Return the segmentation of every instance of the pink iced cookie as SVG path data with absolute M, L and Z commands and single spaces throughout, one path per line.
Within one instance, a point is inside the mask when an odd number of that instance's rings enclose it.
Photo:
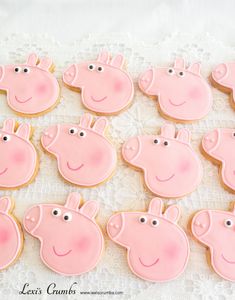
M 20 124 L 15 133 L 15 122 L 12 118 L 4 121 L 3 127 L 0 131 L 0 188 L 16 188 L 24 185 L 28 183 L 32 180 L 36 173 L 37 169 L 37 154 L 35 149 L 33 145 L 30 141 L 30 134 L 31 128 L 29 124 Z
M 87 201 L 79 208 L 81 198 L 79 194 L 71 193 L 67 199 L 65 205 L 51 204 L 44 204 L 36 205 L 27 210 L 24 217 L 23 222 L 25 230 L 33 236 L 39 239 L 41 244 L 40 255 L 42 260 L 47 267 L 60 274 L 72 276 L 81 274 L 89 271 L 96 266 L 101 256 L 104 242 L 102 233 L 99 227 L 95 221 L 95 217 L 98 211 L 98 205 L 96 201 Z
M 215 83 L 220 87 L 228 89 L 232 95 L 232 99 L 234 103 L 235 101 L 234 95 L 235 87 L 235 62 L 230 62 L 232 63 L 223 63 L 217 66 L 216 67 L 212 72 L 212 78 Z
M 223 183 L 229 188 L 235 191 L 235 159 L 234 155 L 235 149 L 235 130 L 226 128 L 218 128 L 208 133 L 203 137 L 202 143 L 202 147 L 205 152 L 217 162 L 221 165 L 220 172 Z
M 178 206 L 176 205 L 169 206 L 162 214 L 162 199 L 154 198 L 150 203 L 148 212 L 124 212 L 113 215 L 109 220 L 107 226 L 107 231 L 110 238 L 115 242 L 127 249 L 128 264 L 132 272 L 139 277 L 145 280 L 156 282 L 168 281 L 176 278 L 183 272 L 187 264 L 190 251 L 187 237 L 184 231 L 177 224 L 180 214 Z
M 215 210 L 201 210 L 193 217 L 191 227 L 192 232 L 194 236 L 198 240 L 202 243 L 209 249 L 210 253 L 210 258 L 211 264 L 216 273 L 225 279 L 232 281 L 235 281 L 235 207 L 232 212 L 227 211 Z
M 49 128 L 43 133 L 41 140 L 43 147 L 49 152 L 55 155 L 57 159 L 59 171 L 63 178 L 72 183 L 81 186 L 94 186 L 104 181 L 110 177 L 113 172 L 116 165 L 117 157 L 115 148 L 113 146 L 104 135 L 108 122 L 106 118 L 102 117 L 98 118 L 92 126 L 91 125 L 93 117 L 89 114 L 85 114 L 81 117 L 79 125 L 75 124 L 70 124 L 56 125 Z
M 190 132 L 185 129 L 180 129 L 175 137 L 175 127 L 170 124 L 165 124 L 161 129 L 161 135 L 149 135 L 139 136 L 132 138 L 125 143 L 122 148 L 122 153 L 123 157 L 127 162 L 136 167 L 141 169 L 144 173 L 144 179 L 147 186 L 154 194 L 167 198 L 174 197 L 181 197 L 193 191 L 200 183 L 202 176 L 202 168 L 201 163 L 197 155 L 192 148 L 190 144 Z
M 32 116 L 44 113 L 54 107 L 59 97 L 59 85 L 55 77 L 51 73 L 49 69 L 52 67 L 52 61 L 48 58 L 42 58 L 38 64 L 38 58 L 36 54 L 30 54 L 25 64 L 0 66 L 0 90 L 6 91 L 8 104 L 12 109 L 18 113 L 23 114 L 28 116 Z
M 174 68 L 151 68 L 139 77 L 139 86 L 142 91 L 148 95 L 153 96 L 157 96 L 160 108 L 164 115 L 179 121 L 194 121 L 202 118 L 207 115 L 211 108 L 212 104 L 212 95 L 211 90 L 205 79 L 201 76 L 200 71 L 201 64 L 197 63 L 193 64 L 186 69 L 184 60 L 179 58 L 175 60 Z
M 13 263 L 14 263 L 21 253 L 23 246 L 23 238 L 21 229 L 19 224 L 15 217 L 12 214 L 13 206 L 14 206 L 13 202 L 9 197 L 5 196 L 0 198 L 0 271 L 6 268 Z
M 109 114 L 115 114 L 127 107 L 132 100 L 134 91 L 133 83 L 129 74 L 123 69 L 124 59 L 122 55 L 120 54 L 110 59 L 110 56 L 108 52 L 102 51 L 96 60 L 88 61 L 78 64 L 73 64 L 64 72 L 63 77 L 64 83 L 73 88 L 79 88 L 81 91 L 82 102 L 86 108 L 98 113 Z

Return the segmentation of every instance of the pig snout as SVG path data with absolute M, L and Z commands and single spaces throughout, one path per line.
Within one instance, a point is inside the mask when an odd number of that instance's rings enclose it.
M 227 73 L 227 65 L 223 63 L 223 64 L 218 65 L 212 72 L 212 78 L 216 81 L 220 81 L 224 78 Z
M 66 84 L 71 85 L 72 85 L 72 84 L 74 81 L 76 77 L 77 72 L 76 67 L 76 65 L 74 64 L 70 66 L 63 74 L 63 80 Z
M 219 131 L 220 130 L 216 129 L 208 133 L 203 137 L 202 142 L 202 146 L 204 150 L 208 153 L 212 152 L 213 148 L 214 150 L 216 146 L 217 146 L 219 138 Z
M 43 147 L 47 149 L 55 139 L 57 135 L 58 131 L 58 127 L 59 126 L 56 125 L 52 126 L 48 128 L 44 131 L 42 135 L 41 142 L 43 146 Z
M 147 92 L 151 85 L 153 81 L 154 75 L 154 70 L 152 69 L 150 69 L 148 70 L 142 74 L 139 78 L 139 86 L 141 90 L 147 93 Z
M 201 237 L 206 234 L 210 227 L 210 216 L 209 211 L 205 211 L 198 212 L 194 217 L 192 221 L 191 229 L 192 227 L 192 233 L 197 237 Z
M 125 160 L 130 162 L 131 161 L 137 156 L 140 148 L 139 145 L 139 138 L 137 137 L 133 137 L 135 138 L 132 138 L 126 142 L 124 144 L 122 147 L 122 153 L 123 157 Z
M 40 219 L 40 206 L 36 205 L 38 206 L 34 206 L 27 210 L 24 216 L 23 223 L 24 227 L 27 232 L 31 233 L 36 229 Z
M 107 232 L 110 238 L 115 239 L 121 231 L 123 223 L 122 220 L 122 215 L 123 214 L 119 213 L 110 217 L 110 218 L 107 224 Z

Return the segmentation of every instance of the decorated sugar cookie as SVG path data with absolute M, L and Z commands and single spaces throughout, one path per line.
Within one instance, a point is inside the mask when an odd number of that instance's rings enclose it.
M 36 205 L 27 210 L 24 217 L 23 222 L 25 230 L 33 236 L 39 239 L 41 244 L 40 255 L 44 264 L 55 272 L 65 275 L 79 275 L 89 271 L 96 266 L 100 258 L 102 251 L 104 242 L 102 233 L 95 220 L 98 209 L 98 203 L 95 201 L 87 201 L 80 207 L 81 195 L 74 193 L 68 195 L 65 205 L 55 204 L 44 204 Z
M 16 219 L 12 214 L 12 212 L 14 205 L 13 200 L 6 196 L 0 197 L 0 271 L 8 267 L 16 261 L 20 255 L 23 247 L 23 237 L 21 228 L 18 221 Z
M 2 130 L 0 128 L 0 188 L 17 188 L 23 186 L 32 181 L 36 174 L 38 167 L 37 154 L 35 149 L 33 145 L 30 141 L 30 136 L 31 128 L 29 124 L 20 124 L 15 132 L 16 123 L 15 125 L 15 120 L 11 119 L 8 119 L 4 121 Z
M 234 93 L 235 87 L 235 62 L 232 62 L 228 63 L 223 63 L 215 67 L 215 68 L 212 72 L 212 81 L 216 87 L 223 91 L 230 93 L 232 97 L 231 96 L 233 105 L 235 105 L 235 97 Z
M 144 93 L 150 96 L 157 96 L 160 110 L 165 116 L 178 121 L 194 121 L 202 118 L 206 116 L 210 110 L 212 105 L 212 94 L 209 86 L 205 79 L 201 76 L 200 71 L 201 66 L 199 63 L 195 63 L 186 68 L 185 63 L 183 59 L 177 58 L 175 61 L 174 67 L 166 68 L 151 68 L 141 75 L 139 79 L 139 87 Z
M 192 220 L 191 229 L 194 237 L 204 245 L 207 247 L 210 254 L 210 262 L 215 272 L 219 275 L 225 279 L 235 282 L 235 207 L 231 212 L 227 211 L 215 210 L 202 210 L 195 214 Z
M 227 187 L 235 191 L 235 159 L 234 155 L 235 149 L 235 129 L 222 128 L 218 128 L 206 134 L 203 138 L 202 143 L 202 147 L 204 151 L 209 157 L 209 159 L 213 160 L 220 165 L 220 173 L 222 181 Z
M 116 165 L 117 157 L 115 148 L 113 146 L 104 135 L 108 122 L 106 118 L 102 117 L 98 118 L 92 126 L 92 115 L 88 114 L 84 114 L 81 118 L 79 124 L 59 124 L 51 127 L 45 130 L 42 136 L 41 141 L 44 148 L 56 157 L 58 164 L 58 168 L 60 173 L 64 179 L 74 184 L 81 186 L 93 186 L 103 182 L 111 176 Z
M 133 97 L 134 89 L 132 80 L 129 74 L 124 69 L 124 58 L 121 54 L 114 56 L 111 60 L 109 53 L 103 50 L 98 56 L 97 60 L 88 61 L 78 64 L 73 64 L 64 72 L 63 77 L 64 83 L 73 88 L 77 88 L 81 90 L 81 99 L 84 106 L 90 110 L 102 114 L 115 114 L 126 108 L 131 102 Z
M 42 58 L 38 63 L 38 57 L 35 53 L 29 55 L 26 63 L 3 66 L 0 67 L 0 90 L 6 91 L 8 105 L 16 112 L 22 115 L 33 116 L 45 113 L 53 108 L 56 104 L 59 97 L 59 85 L 55 77 L 50 71 L 52 64 L 52 60 L 49 58 Z
M 144 172 L 144 180 L 146 185 L 153 193 L 162 197 L 170 198 L 173 197 L 181 197 L 193 191 L 199 184 L 202 177 L 202 168 L 201 163 L 197 155 L 190 145 L 190 132 L 185 129 L 180 129 L 175 137 L 175 127 L 169 123 L 162 126 L 160 135 L 146 135 L 134 137 L 128 140 L 122 147 L 122 154 L 124 159 L 131 165 L 140 169 Z
M 148 212 L 123 212 L 113 215 L 109 220 L 107 226 L 107 231 L 109 236 L 113 241 L 127 249 L 127 254 L 128 264 L 132 272 L 137 276 L 145 280 L 156 282 L 168 281 L 176 278 L 183 272 L 187 264 L 190 251 L 189 246 L 188 239 L 184 231 L 177 224 L 180 214 L 179 207 L 176 205 L 169 206 L 162 214 L 162 199 L 154 198 L 150 203 Z

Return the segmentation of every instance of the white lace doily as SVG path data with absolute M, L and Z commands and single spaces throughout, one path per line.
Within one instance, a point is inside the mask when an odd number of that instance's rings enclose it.
M 15 199 L 15 214 L 21 220 L 26 208 L 36 203 L 47 202 L 64 202 L 68 193 L 72 191 L 80 191 L 85 200 L 94 199 L 100 202 L 100 210 L 98 216 L 98 221 L 101 225 L 105 236 L 105 249 L 101 261 L 93 271 L 78 277 L 66 277 L 58 275 L 49 270 L 41 261 L 39 257 L 39 241 L 26 234 L 23 254 L 16 264 L 0 273 L 0 300 L 11 299 L 66 299 L 139 299 L 176 300 L 199 299 L 214 300 L 235 299 L 235 288 L 233 283 L 224 280 L 217 276 L 207 264 L 204 247 L 194 241 L 189 235 L 191 251 L 190 259 L 186 270 L 182 276 L 172 282 L 164 283 L 151 283 L 140 279 L 133 275 L 127 265 L 125 250 L 109 240 L 105 232 L 105 225 L 109 216 L 115 211 L 136 210 L 144 210 L 153 196 L 143 188 L 141 173 L 134 170 L 124 163 L 120 157 L 114 177 L 106 183 L 94 188 L 77 188 L 64 182 L 58 174 L 56 161 L 42 151 L 39 141 L 42 130 L 49 125 L 61 122 L 78 122 L 80 116 L 86 111 L 80 101 L 80 94 L 67 89 L 61 82 L 62 71 L 71 63 L 95 58 L 101 49 L 106 49 L 114 54 L 119 52 L 124 54 L 127 61 L 128 69 L 134 79 L 136 88 L 133 105 L 126 111 L 115 117 L 109 117 L 110 125 L 109 132 L 112 140 L 120 154 L 121 144 L 130 137 L 142 133 L 156 133 L 165 120 L 158 113 L 156 103 L 145 96 L 138 90 L 136 82 L 139 74 L 151 65 L 159 65 L 166 66 L 171 63 L 176 56 L 183 56 L 189 62 L 202 61 L 202 74 L 207 78 L 213 66 L 218 63 L 235 59 L 235 48 L 227 46 L 210 36 L 205 34 L 198 36 L 175 34 L 148 45 L 133 39 L 129 35 L 89 36 L 69 44 L 62 44 L 47 36 L 14 35 L 0 39 L 0 60 L 2 64 L 17 62 L 24 62 L 29 52 L 36 52 L 39 56 L 46 55 L 52 57 L 56 67 L 55 74 L 59 79 L 62 91 L 61 103 L 51 112 L 42 117 L 30 119 L 20 118 L 15 115 L 7 105 L 5 96 L 0 94 L 0 120 L 1 124 L 6 117 L 13 117 L 20 121 L 29 121 L 35 128 L 33 140 L 39 152 L 40 158 L 40 170 L 34 182 L 27 187 L 14 191 L 1 191 L 1 195 L 5 194 L 10 195 Z M 218 176 L 218 168 L 200 154 L 198 147 L 204 133 L 216 127 L 235 127 L 235 111 L 230 107 L 228 96 L 213 88 L 214 107 L 206 118 L 200 121 L 187 125 L 178 124 L 177 128 L 186 127 L 192 131 L 192 143 L 202 161 L 204 169 L 203 181 L 196 191 L 178 202 L 182 210 L 181 226 L 188 232 L 187 223 L 192 213 L 199 209 L 205 208 L 220 209 L 228 209 L 230 201 L 234 200 L 235 196 L 222 189 Z M 25 296 L 17 295 L 27 281 L 34 290 L 38 287 L 45 290 L 49 283 L 56 282 L 58 289 L 67 289 L 75 280 L 78 284 L 77 291 L 122 291 L 124 295 L 116 296 L 84 296 L 78 295 L 48 296 L 45 292 L 41 295 Z M 166 204 L 174 201 L 168 200 Z

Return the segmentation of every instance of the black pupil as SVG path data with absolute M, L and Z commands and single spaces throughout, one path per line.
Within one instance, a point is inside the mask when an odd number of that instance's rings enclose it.
M 24 72 L 28 72 L 28 68 L 27 70 L 25 67 Z
M 228 223 L 226 224 L 230 226 L 231 225 L 231 221 L 229 219 L 226 223 Z
M 167 140 L 166 142 L 165 140 L 164 145 L 167 146 L 168 144 Z
M 158 142 L 157 138 L 156 140 L 155 138 L 154 143 L 157 144 Z
M 91 65 L 90 64 L 89 69 L 93 69 L 93 65 Z
M 57 215 L 58 213 L 58 211 L 56 210 L 52 212 L 54 213 L 52 214 Z
M 141 218 L 140 220 L 143 224 L 145 222 L 145 218 Z
M 169 69 L 169 73 L 172 73 L 174 71 L 171 69 Z
M 102 67 L 98 67 L 98 70 L 101 71 L 102 69 Z
M 178 73 L 182 76 L 183 74 L 183 72 Z
M 70 133 L 74 133 L 74 129 L 72 129 L 71 128 Z
M 4 136 L 3 139 L 5 141 L 9 140 L 8 139 L 7 136 Z
M 234 131 L 233 136 L 235 136 L 235 132 Z
M 15 71 L 18 72 L 19 70 L 19 68 L 15 68 Z
M 66 215 L 65 217 L 64 215 L 64 219 L 67 220 L 70 218 Z
M 152 225 L 157 225 L 157 221 L 155 220 L 154 219 L 152 223 L 154 224 Z
M 84 136 L 84 132 L 80 132 L 80 136 Z

